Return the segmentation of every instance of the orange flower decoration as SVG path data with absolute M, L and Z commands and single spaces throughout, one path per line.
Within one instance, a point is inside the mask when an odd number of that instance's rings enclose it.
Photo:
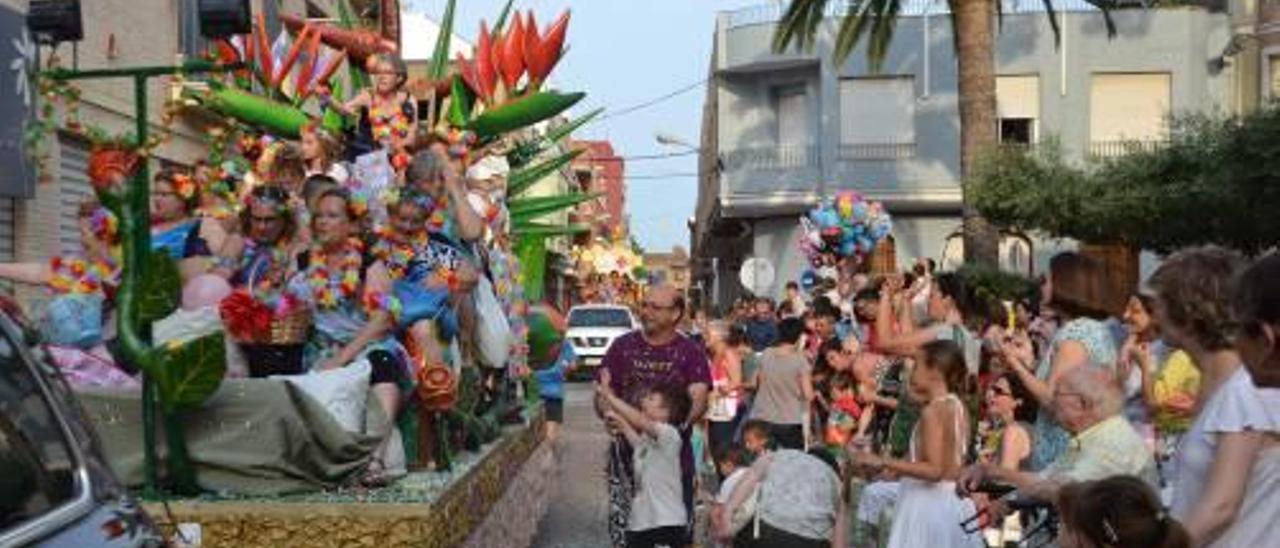
M 179 196 L 184 202 L 190 202 L 196 197 L 198 189 L 198 185 L 194 179 L 188 175 L 179 173 L 174 175 L 171 181 L 171 185 L 173 192 Z
M 96 189 L 102 190 L 108 189 L 117 182 L 113 179 L 117 176 L 127 178 L 133 174 L 140 164 L 141 158 L 133 151 L 114 148 L 106 148 L 93 151 L 90 155 L 86 172 L 91 183 Z

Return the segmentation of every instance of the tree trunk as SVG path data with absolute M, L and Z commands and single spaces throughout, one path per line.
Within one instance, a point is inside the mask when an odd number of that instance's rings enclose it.
M 960 123 L 960 162 L 962 182 L 964 227 L 963 232 L 966 263 L 998 266 L 999 233 L 971 204 L 965 191 L 979 156 L 998 142 L 995 86 L 994 39 L 995 14 L 993 0 L 949 0 L 952 17 L 958 73 L 958 92 Z

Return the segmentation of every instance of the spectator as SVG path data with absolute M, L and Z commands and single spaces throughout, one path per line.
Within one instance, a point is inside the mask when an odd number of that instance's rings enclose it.
M 901 477 L 899 498 L 889 538 L 889 547 L 982 547 L 981 536 L 966 531 L 958 525 L 975 512 L 971 501 L 957 498 L 954 480 L 963 466 L 969 435 L 969 424 L 964 406 L 957 394 L 966 384 L 967 372 L 963 352 L 954 341 L 933 341 L 922 346 L 910 380 L 913 398 L 924 404 L 912 435 L 909 460 L 888 459 L 866 451 L 850 450 L 850 458 L 856 464 L 894 473 Z
M 1199 413 L 1181 441 L 1173 463 L 1173 488 L 1170 514 L 1184 524 L 1195 545 L 1243 546 L 1242 539 L 1253 538 L 1269 544 L 1280 530 L 1273 517 L 1238 520 L 1242 516 L 1261 517 L 1243 505 L 1247 497 L 1274 509 L 1276 492 L 1261 498 L 1245 496 L 1247 491 L 1258 487 L 1250 474 L 1261 457 L 1277 448 L 1276 436 L 1280 431 L 1280 390 L 1256 388 L 1231 343 L 1231 320 L 1228 309 L 1229 284 L 1243 263 L 1238 254 L 1214 246 L 1181 251 L 1168 258 L 1149 280 L 1156 293 L 1156 317 L 1170 343 L 1187 350 L 1202 373 Z
M 1165 513 L 1158 498 L 1149 485 L 1137 478 L 1130 476 L 1115 476 L 1106 479 L 1076 483 L 1064 487 L 1056 502 L 1062 526 L 1059 544 L 1062 548 L 1087 548 L 1109 546 L 1139 548 L 1190 548 L 1191 542 L 1187 532 L 1180 524 Z
M 773 313 L 771 304 L 767 299 L 761 298 L 755 301 L 753 305 L 753 315 L 745 324 L 748 336 L 752 343 L 753 351 L 760 352 L 775 344 L 778 338 L 778 325 Z
M 989 427 L 980 454 L 982 461 L 1013 470 L 1025 470 L 1029 468 L 1032 443 L 1029 425 L 1019 418 L 1035 415 L 1033 404 L 1020 386 L 1012 378 L 1010 373 L 996 378 L 987 385 L 984 396 Z M 1030 413 L 1023 411 L 1028 407 L 1032 408 Z
M 634 450 L 635 481 L 638 485 L 634 491 L 625 537 L 627 548 L 650 548 L 658 546 L 679 546 L 685 544 L 686 530 L 689 519 L 689 508 L 684 504 L 680 476 L 680 455 L 683 442 L 678 426 L 686 423 L 690 397 L 686 391 L 672 387 L 655 387 L 642 397 L 639 410 L 612 392 L 609 372 L 605 370 L 597 384 L 597 393 L 602 401 L 606 420 L 621 432 Z
M 641 399 L 655 388 L 667 388 L 687 391 L 692 402 L 688 420 L 679 427 L 683 438 L 680 468 L 684 500 L 688 511 L 692 506 L 694 465 L 689 426 L 700 420 L 706 409 L 707 395 L 711 380 L 705 352 L 689 339 L 679 334 L 676 329 L 685 308 L 684 298 L 672 286 L 658 285 L 650 288 L 643 300 L 640 313 L 642 329 L 620 337 L 612 344 L 603 359 L 601 369 L 608 372 L 612 391 L 633 407 L 639 406 Z M 609 508 L 609 532 L 614 546 L 624 546 L 632 495 L 630 486 L 634 484 L 634 474 L 631 465 L 632 448 L 626 439 L 614 437 L 608 456 Z
M 758 490 L 759 535 L 748 527 L 750 533 L 744 541 L 734 543 L 735 548 L 771 547 L 824 548 L 845 546 L 843 531 L 843 509 L 840 481 L 834 461 L 826 451 L 818 450 L 809 453 L 790 449 L 781 449 L 761 456 L 739 481 L 729 499 L 713 516 L 720 538 L 726 539 L 732 536 L 726 526 L 737 508 Z
M 809 405 L 813 401 L 814 395 L 810 365 L 797 346 L 803 327 L 799 319 L 788 319 L 781 323 L 779 331 L 780 338 L 776 345 L 764 352 L 757 376 L 758 387 L 752 410 L 751 418 L 766 421 L 770 425 L 772 438 L 781 448 L 800 449 L 805 447 L 804 427 Z
M 707 435 L 712 455 L 718 454 L 721 449 L 733 441 L 742 401 L 742 363 L 737 351 L 729 343 L 729 326 L 721 321 L 715 321 L 708 324 L 707 337 L 707 348 L 711 362 L 711 374 L 712 384 L 707 415 L 708 426 Z
M 786 294 L 784 300 L 789 306 L 789 317 L 798 317 L 808 308 L 808 303 L 797 282 L 793 281 L 788 281 L 785 287 Z
M 1057 382 L 1074 368 L 1087 364 L 1113 371 L 1117 360 L 1117 349 L 1111 334 L 1102 321 L 1108 317 L 1105 305 L 1105 293 L 1102 281 L 1105 274 L 1096 262 L 1082 255 L 1068 252 L 1056 255 L 1050 262 L 1050 271 L 1041 288 L 1042 306 L 1051 308 L 1062 322 L 1033 371 L 1030 364 L 1035 363 L 1034 350 L 1028 338 L 1007 339 L 1001 351 L 1002 358 L 1041 407 L 1050 407 Z M 1048 414 L 1039 414 L 1035 424 L 1035 444 L 1033 448 L 1032 469 L 1039 470 L 1045 468 L 1066 450 L 1069 434 L 1058 421 Z
M 545 427 L 546 439 L 550 442 L 554 443 L 558 437 L 558 432 L 563 421 L 564 382 L 576 366 L 577 356 L 570 341 L 565 340 L 562 344 L 556 360 L 546 368 L 532 371 L 532 375 L 536 379 L 545 410 Z
M 712 508 L 711 517 L 719 515 L 730 522 L 727 526 L 735 542 L 721 544 L 722 547 L 737 544 L 744 545 L 751 542 L 752 529 L 746 526 L 748 521 L 755 513 L 755 500 L 744 501 L 733 515 L 724 515 L 720 509 L 728 502 L 735 488 L 747 471 L 749 454 L 742 446 L 730 445 L 722 448 L 715 456 L 718 474 L 724 479 L 721 483 Z M 719 524 L 713 524 L 713 528 L 721 528 Z
M 1150 452 L 1146 451 L 1144 441 L 1122 415 L 1123 399 L 1111 370 L 1089 366 L 1074 367 L 1056 383 L 1051 401 L 1056 419 L 1072 436 L 1067 449 L 1045 468 L 1035 473 L 1003 468 L 992 464 L 980 463 L 966 468 L 959 482 L 963 491 L 972 492 L 983 482 L 990 481 L 1010 484 L 1026 495 L 1047 502 L 1055 501 L 1061 486 L 1068 483 L 1100 479 L 1115 475 L 1136 475 L 1154 487 L 1156 483 L 1155 465 Z
M 1280 253 L 1273 252 L 1254 263 L 1242 272 L 1235 285 L 1233 297 L 1233 314 L 1240 328 L 1239 335 L 1236 339 L 1236 346 L 1255 384 L 1260 387 L 1280 388 Z

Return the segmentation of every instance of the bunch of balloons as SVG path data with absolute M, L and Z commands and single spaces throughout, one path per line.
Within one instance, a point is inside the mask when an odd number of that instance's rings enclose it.
M 803 229 L 801 248 L 811 264 L 816 268 L 846 257 L 855 257 L 860 260 L 871 253 L 879 242 L 891 233 L 892 223 L 889 215 L 880 202 L 868 200 L 855 191 L 841 191 L 833 197 L 827 197 L 800 219 Z

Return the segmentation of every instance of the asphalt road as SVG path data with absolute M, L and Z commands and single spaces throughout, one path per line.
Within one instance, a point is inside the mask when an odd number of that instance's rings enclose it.
M 592 407 L 592 384 L 584 382 L 566 384 L 565 421 L 560 436 L 558 451 L 558 488 L 531 546 L 538 548 L 607 548 L 609 544 L 607 529 L 607 502 L 605 476 L 605 457 L 608 439 Z

